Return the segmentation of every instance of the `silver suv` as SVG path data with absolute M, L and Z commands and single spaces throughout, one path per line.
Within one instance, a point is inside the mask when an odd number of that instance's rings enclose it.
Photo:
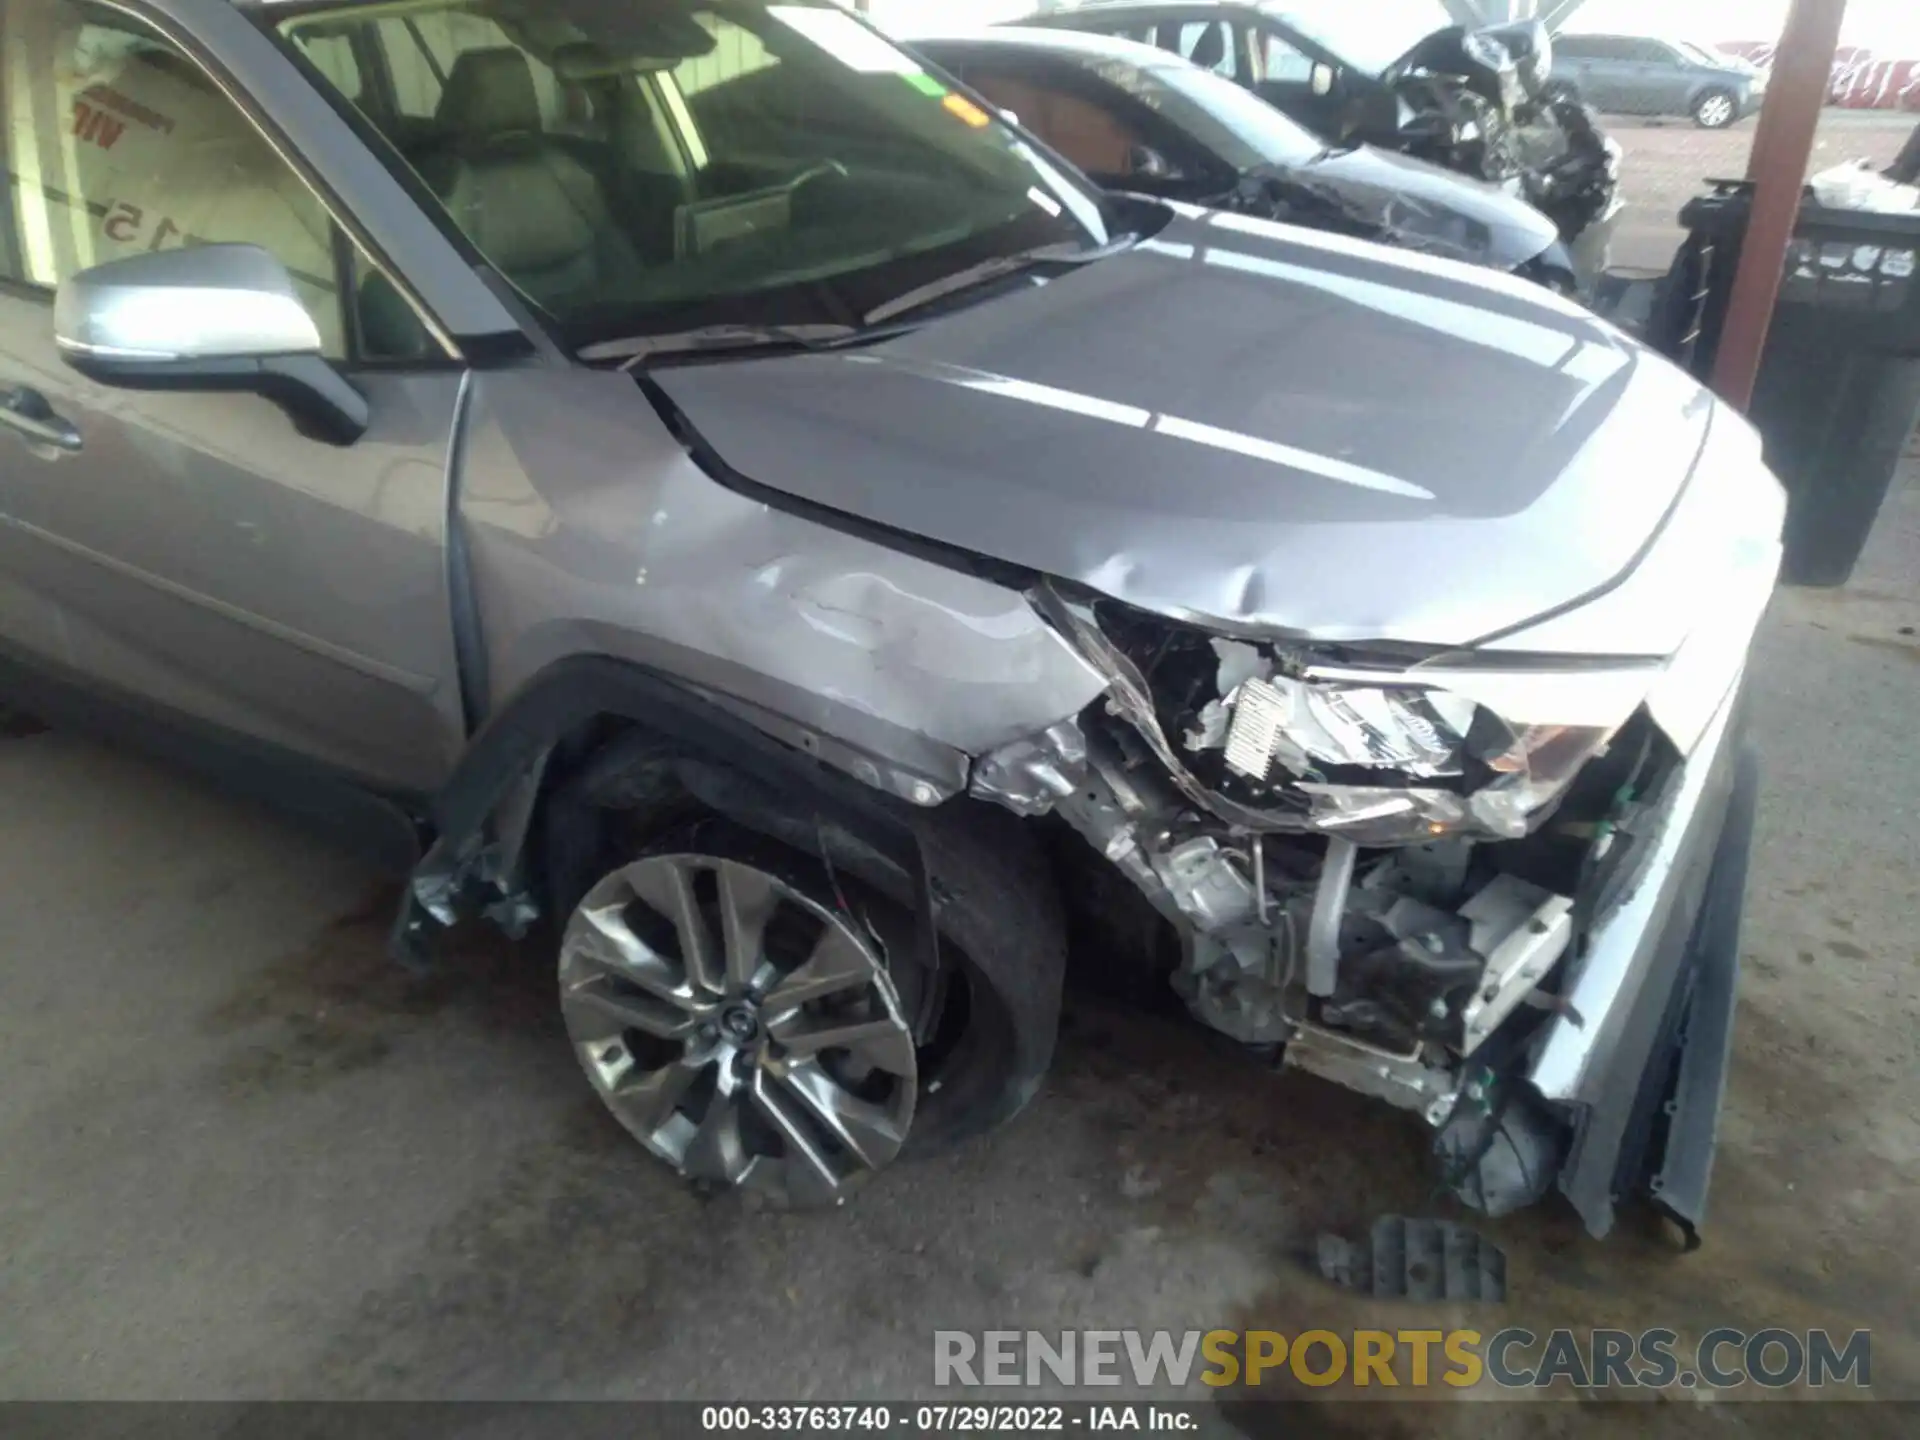
M 1573 34 L 1554 38 L 1553 80 L 1561 91 L 1608 112 L 1623 114 L 1691 116 L 1700 128 L 1723 129 L 1758 111 L 1767 92 L 1767 74 L 1742 58 L 1694 42 L 1627 35 Z
M 1753 782 L 1738 715 L 1741 671 L 1776 572 L 1782 501 L 1749 427 L 1676 371 L 1580 310 L 1512 278 L 1238 215 L 1102 194 L 1045 147 L 833 5 L 752 0 L 10 1 L 0 13 L 10 183 L 0 256 L 0 651 L 13 704 L 160 748 L 321 821 L 410 873 L 394 948 L 413 964 L 463 914 L 552 935 L 565 1020 L 590 1083 L 641 1144 L 691 1177 L 827 1204 L 891 1160 L 985 1130 L 1032 1099 L 1049 1065 L 1069 950 L 1095 983 L 1170 985 L 1197 1018 L 1261 1056 L 1358 1088 L 1421 1117 L 1449 1185 L 1495 1213 L 1561 1188 L 1597 1232 L 1640 1189 L 1689 1225 L 1701 1214 L 1726 1053 Z

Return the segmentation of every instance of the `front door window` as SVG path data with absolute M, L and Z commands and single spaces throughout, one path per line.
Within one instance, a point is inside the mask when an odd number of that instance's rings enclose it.
M 0 45 L 0 70 L 7 99 L 6 164 L 14 221 L 8 264 L 14 281 L 51 290 L 80 270 L 136 254 L 215 242 L 247 242 L 263 246 L 287 267 L 332 356 L 344 351 L 330 218 L 323 206 L 230 100 L 168 42 L 121 12 L 73 0 L 10 7 Z

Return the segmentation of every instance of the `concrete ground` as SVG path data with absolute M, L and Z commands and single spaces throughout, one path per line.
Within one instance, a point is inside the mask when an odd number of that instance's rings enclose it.
M 1706 1249 L 1688 1257 L 1639 1227 L 1597 1244 L 1553 1208 L 1485 1227 L 1511 1254 L 1510 1303 L 1441 1311 L 1353 1302 L 1306 1274 L 1300 1258 L 1322 1228 L 1358 1229 L 1379 1212 L 1434 1213 L 1418 1127 L 1316 1080 L 1264 1072 L 1187 1028 L 1076 1000 L 1053 1080 L 1016 1124 L 956 1155 L 889 1173 L 844 1212 L 787 1217 L 693 1196 L 641 1155 L 590 1098 L 557 1026 L 543 957 L 480 938 L 452 947 L 441 979 L 407 980 L 381 954 L 393 895 L 361 870 L 268 815 L 133 758 L 58 732 L 0 741 L 0 1397 L 904 1397 L 929 1393 L 935 1328 L 1138 1328 L 1577 1325 L 1873 1328 L 1876 1391 L 1920 1400 L 1920 1306 L 1912 1198 L 1920 1157 L 1920 1000 L 1913 921 L 1920 890 L 1920 462 L 1914 463 L 1849 590 L 1781 593 L 1759 643 L 1751 684 L 1768 768 L 1750 904 L 1737 1047 Z M 1323 1433 L 1567 1435 L 1612 1432 L 1619 1415 L 1575 1405 L 1332 1409 Z M 1894 1410 L 1706 1403 L 1696 1392 L 1637 1415 L 1635 1428 L 1869 1435 L 1910 1430 Z

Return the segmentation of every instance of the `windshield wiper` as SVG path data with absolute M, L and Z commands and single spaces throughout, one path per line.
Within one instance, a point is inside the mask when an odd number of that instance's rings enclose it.
M 622 369 L 637 367 L 660 355 L 749 350 L 817 350 L 862 334 L 858 327 L 842 324 L 824 323 L 793 325 L 717 325 L 678 332 L 640 335 L 596 343 L 582 348 L 578 356 L 586 362 L 623 361 Z
M 918 286 L 865 312 L 861 320 L 867 326 L 882 323 L 950 296 L 1025 271 L 1055 265 L 1072 267 L 1098 260 L 1131 246 L 1137 238 L 1129 233 L 1093 249 L 1079 248 L 1075 242 L 1056 243 L 986 260 Z

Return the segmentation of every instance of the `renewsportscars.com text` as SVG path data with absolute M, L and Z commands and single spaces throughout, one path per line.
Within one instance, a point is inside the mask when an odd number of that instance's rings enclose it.
M 1503 1389 L 1537 1391 L 1563 1381 L 1581 1388 L 1630 1389 L 1871 1386 L 1871 1332 L 1714 1329 L 1687 1343 L 1673 1329 L 1576 1331 L 1556 1328 L 1541 1335 L 1521 1326 L 1488 1333 L 1472 1330 L 1245 1331 L 935 1331 L 933 1380 L 937 1386 L 1185 1386 L 1195 1379 L 1210 1387 L 1295 1384 L 1313 1387 L 1395 1388 L 1470 1387 L 1486 1382 Z

